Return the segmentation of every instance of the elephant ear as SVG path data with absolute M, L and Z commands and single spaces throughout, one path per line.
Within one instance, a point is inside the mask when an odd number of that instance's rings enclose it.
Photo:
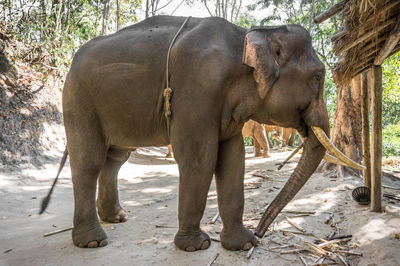
M 281 46 L 279 41 L 270 30 L 264 29 L 252 29 L 246 34 L 244 48 L 243 59 L 243 63 L 255 69 L 253 73 L 255 81 L 258 83 L 258 92 L 261 98 L 265 98 L 269 90 L 273 85 L 279 76 L 279 69 L 283 63 L 283 56 Z

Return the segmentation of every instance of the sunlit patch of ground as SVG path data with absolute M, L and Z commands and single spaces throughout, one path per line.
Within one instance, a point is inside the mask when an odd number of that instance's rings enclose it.
M 270 227 L 269 231 L 249 259 L 246 258 L 247 252 L 241 251 L 234 252 L 225 250 L 217 240 L 222 229 L 221 217 L 213 225 L 212 221 L 218 212 L 217 197 L 214 181 L 212 182 L 201 227 L 214 239 L 209 249 L 204 251 L 189 253 L 178 250 L 173 243 L 178 224 L 177 214 L 178 188 L 178 167 L 173 159 L 165 159 L 166 147 L 141 149 L 133 154 L 119 172 L 119 189 L 122 206 L 128 211 L 129 219 L 125 224 L 101 224 L 109 237 L 109 246 L 98 249 L 79 249 L 72 244 L 70 231 L 43 238 L 44 233 L 70 227 L 72 223 L 73 209 L 73 195 L 69 168 L 65 166 L 46 213 L 41 216 L 37 215 L 41 198 L 46 194 L 58 168 L 57 164 L 49 164 L 39 169 L 34 167 L 0 172 L 0 265 L 116 265 L 206 265 L 219 253 L 215 265 L 301 265 L 298 254 L 280 254 L 286 249 L 271 251 L 267 250 L 278 245 L 298 243 L 299 239 L 292 235 L 284 236 L 281 230 L 296 230 L 287 220 L 288 213 L 279 215 Z M 361 178 L 349 176 L 339 180 L 334 173 L 315 173 L 283 211 L 313 211 L 312 215 L 290 218 L 300 227 L 321 238 L 326 238 L 336 228 L 324 222 L 329 215 L 334 214 L 335 225 L 339 230 L 338 234 L 353 235 L 350 245 L 352 250 L 363 254 L 363 256 L 345 256 L 346 261 L 353 265 L 397 265 L 400 260 L 400 240 L 395 238 L 395 234 L 400 232 L 400 202 L 384 198 L 385 213 L 372 213 L 367 206 L 361 206 L 354 202 L 351 196 L 351 190 L 362 184 Z M 290 149 L 284 152 L 274 149 L 271 158 L 254 158 L 251 148 L 247 148 L 245 176 L 245 199 L 244 222 L 247 227 L 254 229 L 266 207 L 280 191 L 296 165 L 299 155 L 278 172 L 277 167 L 290 153 Z M 384 178 L 383 184 L 393 187 L 400 187 L 400 181 Z M 309 253 L 302 254 L 310 265 L 314 259 Z M 385 193 L 399 194 L 398 190 L 384 188 Z M 334 263 L 326 259 L 325 263 Z

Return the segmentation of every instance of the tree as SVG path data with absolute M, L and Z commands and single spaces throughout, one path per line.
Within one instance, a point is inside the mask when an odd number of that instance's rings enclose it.
M 201 0 L 210 15 L 210 16 L 217 17 L 221 17 L 226 19 L 232 22 L 236 22 L 238 19 L 241 11 L 242 5 L 242 0 L 215 0 L 211 1 L 207 0 Z

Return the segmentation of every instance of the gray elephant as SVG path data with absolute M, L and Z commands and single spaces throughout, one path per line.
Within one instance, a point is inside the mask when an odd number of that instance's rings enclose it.
M 310 35 L 303 27 L 294 25 L 254 28 L 248 31 L 220 18 L 190 18 L 184 25 L 185 17 L 157 16 L 146 20 L 107 36 L 98 37 L 90 41 L 77 51 L 66 79 L 63 95 L 63 111 L 74 193 L 74 225 L 72 236 L 74 244 L 80 247 L 96 247 L 107 245 L 107 236 L 100 225 L 96 212 L 96 185 L 98 180 L 99 188 L 97 208 L 100 219 L 110 222 L 125 222 L 128 214 L 120 207 L 117 184 L 117 175 L 120 167 L 127 159 L 130 151 L 142 146 L 173 145 L 175 158 L 179 167 L 179 201 L 178 212 L 179 228 L 174 240 L 177 247 L 183 250 L 192 251 L 209 248 L 210 238 L 199 226 L 206 204 L 207 194 L 214 173 L 216 178 L 218 204 L 223 226 L 220 236 L 222 245 L 229 250 L 248 249 L 257 243 L 255 235 L 242 224 L 244 201 L 243 185 L 245 153 L 242 132 L 243 124 L 250 119 L 258 122 L 295 128 L 304 139 L 304 151 L 297 167 L 289 180 L 269 207 L 256 234 L 260 235 L 309 178 L 325 154 L 325 148 L 317 139 L 312 128 L 323 134 L 329 135 L 329 121 L 323 98 L 323 89 L 325 70 L 312 47 Z M 165 118 L 165 102 L 163 94 L 166 80 L 166 56 L 172 40 L 181 27 L 180 32 L 171 50 L 168 77 L 173 93 L 170 103 L 172 115 L 170 120 Z

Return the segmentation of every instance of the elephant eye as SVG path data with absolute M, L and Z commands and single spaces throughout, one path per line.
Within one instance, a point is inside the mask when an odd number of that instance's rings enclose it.
M 277 49 L 276 54 L 278 56 L 280 56 L 281 52 L 280 49 Z
M 321 82 L 322 77 L 322 73 L 320 72 L 318 72 L 318 73 L 314 75 L 315 80 L 319 82 L 320 80 Z

